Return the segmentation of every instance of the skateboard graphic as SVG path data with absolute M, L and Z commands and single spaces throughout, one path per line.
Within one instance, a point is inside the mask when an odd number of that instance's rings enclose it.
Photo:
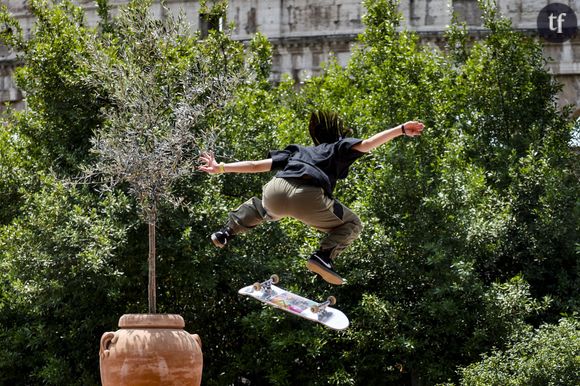
M 306 319 L 320 323 L 332 329 L 339 330 L 346 329 L 349 325 L 349 321 L 346 315 L 340 310 L 330 307 L 336 303 L 336 299 L 331 295 L 326 301 L 319 303 L 295 294 L 276 286 L 280 278 L 276 275 L 272 275 L 268 280 L 241 288 L 238 292 L 239 294 L 252 297 L 266 304 L 283 310 Z

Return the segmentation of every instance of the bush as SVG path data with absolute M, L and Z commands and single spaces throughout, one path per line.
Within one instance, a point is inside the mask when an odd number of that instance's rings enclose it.
M 481 362 L 473 364 L 461 370 L 462 379 L 461 384 L 467 386 L 565 386 L 576 384 L 580 376 L 580 323 L 577 318 L 568 317 L 560 320 L 558 324 L 546 324 L 535 330 L 527 328 L 518 332 L 513 336 L 509 345 L 503 350 L 495 350 L 491 353 L 484 355 Z

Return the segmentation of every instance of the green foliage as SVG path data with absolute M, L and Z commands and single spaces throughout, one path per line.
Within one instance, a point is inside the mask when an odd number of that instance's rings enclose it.
M 82 85 L 83 70 L 78 59 L 88 56 L 86 39 L 89 29 L 85 26 L 84 11 L 67 1 L 56 4 L 49 0 L 32 0 L 27 3 L 27 8 L 37 20 L 27 42 L 22 41 L 20 29 L 11 28 L 0 35 L 1 41 L 19 50 L 20 58 L 28 65 L 17 68 L 16 79 L 18 87 L 25 91 L 29 112 L 21 116 L 18 124 L 21 134 L 31 139 L 32 145 L 30 149 L 38 160 L 60 172 L 71 174 L 78 172 L 78 165 L 85 157 L 88 150 L 92 130 L 100 124 L 101 120 L 97 113 L 102 101 L 88 88 Z M 2 19 L 13 20 L 5 10 L 0 10 Z
M 528 328 L 520 330 L 514 336 L 505 350 L 495 350 L 490 354 L 484 356 L 481 362 L 473 364 L 462 370 L 462 385 L 471 386 L 554 386 L 559 385 L 563 386 L 575 384 L 580 377 L 580 358 L 578 354 L 580 350 L 580 324 L 576 318 L 568 317 L 560 320 L 558 324 L 545 324 L 534 330 Z
M 24 150 L 27 146 L 26 139 L 21 137 L 13 124 L 11 124 L 8 116 L 0 116 L 0 123 L 0 157 L 0 200 L 3 204 L 0 208 L 0 225 L 8 224 L 18 215 L 21 202 L 27 188 L 31 188 L 32 182 L 28 172 L 33 166 L 34 162 L 26 154 Z
M 366 227 L 362 235 L 335 263 L 349 283 L 332 288 L 306 273 L 303 259 L 316 247 L 320 234 L 291 219 L 269 224 L 236 239 L 226 250 L 215 249 L 208 236 L 224 224 L 227 212 L 255 194 L 272 175 L 191 175 L 176 182 L 172 191 L 187 204 L 179 209 L 163 203 L 158 229 L 158 311 L 182 314 L 189 330 L 202 335 L 204 355 L 204 382 L 209 385 L 254 384 L 290 384 L 323 385 L 493 384 L 499 379 L 540 384 L 577 378 L 578 359 L 572 355 L 577 339 L 577 321 L 568 317 L 555 326 L 562 313 L 573 314 L 578 311 L 578 158 L 569 146 L 574 126 L 554 102 L 559 87 L 545 68 L 539 44 L 512 30 L 490 2 L 482 2 L 488 37 L 468 45 L 464 28 L 454 24 L 448 33 L 449 53 L 423 48 L 417 36 L 402 29 L 395 0 L 368 0 L 364 31 L 346 69 L 331 60 L 320 77 L 314 77 L 299 89 L 288 79 L 275 86 L 268 83 L 272 49 L 264 36 L 258 34 L 249 45 L 250 58 L 226 34 L 213 31 L 203 41 L 184 39 L 176 44 L 164 44 L 164 38 L 148 40 L 147 52 L 153 52 L 152 85 L 167 85 L 186 69 L 192 55 L 202 52 L 217 71 L 227 66 L 250 69 L 256 76 L 238 85 L 234 100 L 194 128 L 208 134 L 199 146 L 213 148 L 220 160 L 258 159 L 291 143 L 310 144 L 307 127 L 311 110 L 336 110 L 360 138 L 411 119 L 423 119 L 427 128 L 420 138 L 398 138 L 355 163 L 348 178 L 340 184 L 335 195 L 361 217 Z M 0 335 L 14 350 L 0 354 L 0 383 L 97 384 L 96 340 L 102 332 L 116 328 L 116 318 L 126 312 L 145 312 L 146 252 L 145 230 L 133 213 L 134 203 L 121 193 L 123 186 L 102 199 L 89 189 L 76 188 L 69 192 L 46 171 L 50 165 L 63 175 L 77 171 L 77 161 L 90 161 L 88 150 L 93 131 L 108 124 L 100 113 L 115 104 L 109 83 L 101 87 L 86 83 L 90 40 L 103 35 L 112 68 L 119 63 L 124 42 L 139 40 L 134 26 L 117 24 L 109 15 L 106 2 L 100 1 L 101 35 L 84 27 L 77 11 L 65 14 L 66 2 L 33 11 L 42 15 L 30 41 L 24 42 L 21 81 L 29 99 L 29 111 L 14 116 L 0 133 L 0 169 L 5 176 L 6 198 L 17 198 L 1 209 L 0 252 Z M 352 322 L 348 330 L 338 333 L 238 297 L 237 289 L 273 273 L 281 274 L 283 286 L 317 300 L 333 294 Z M 3 15 L 12 30 L 4 30 L 15 48 L 19 42 L 17 25 Z M 58 116 L 57 109 L 72 107 L 80 114 Z M 49 56 L 53 40 L 60 55 Z
M 325 379 L 351 379 L 356 384 L 393 384 L 410 381 L 431 384 L 455 379 L 454 366 L 470 363 L 492 346 L 502 347 L 511 334 L 521 329 L 531 320 L 551 319 L 560 312 L 576 310 L 578 275 L 573 240 L 577 239 L 578 214 L 574 200 L 564 198 L 578 197 L 578 185 L 573 176 L 574 159 L 569 147 L 571 125 L 557 109 L 554 98 L 558 87 L 545 69 L 539 45 L 517 33 L 491 7 L 484 13 L 491 35 L 468 50 L 456 25 L 457 50 L 451 57 L 419 47 L 417 37 L 405 31 L 397 32 L 399 17 L 394 1 L 368 1 L 367 28 L 346 69 L 331 61 L 323 76 L 311 79 L 297 94 L 286 81 L 274 90 L 249 89 L 228 117 L 223 146 L 236 155 L 225 154 L 225 160 L 261 157 L 258 150 L 280 147 L 292 142 L 309 144 L 306 129 L 310 110 L 330 108 L 341 113 L 360 138 L 415 117 L 426 121 L 427 129 L 421 139 L 399 139 L 355 164 L 348 180 L 338 187 L 337 196 L 365 219 L 365 234 L 336 262 L 350 282 L 344 288 L 331 290 L 354 322 L 346 335 L 331 344 L 334 349 L 323 358 L 337 366 L 318 366 L 315 357 L 303 363 L 304 352 L 290 347 L 286 355 L 267 356 L 270 363 L 298 363 Z M 236 204 L 252 194 L 259 195 L 263 177 L 226 176 L 221 191 L 236 198 Z M 315 247 L 316 236 L 308 231 L 297 231 L 294 222 L 278 224 L 291 236 L 283 244 L 302 256 Z M 277 367 L 262 376 L 259 355 L 247 365 L 249 379 L 283 385 L 287 377 L 276 377 Z M 284 341 L 291 347 L 297 328 L 280 325 L 267 341 L 249 345 L 265 347 Z M 313 284 L 299 276 L 293 281 L 301 293 L 310 293 Z M 304 384 L 330 383 L 297 377 Z M 260 249 L 254 249 L 253 257 L 260 262 Z M 293 273 L 302 269 L 300 263 L 289 268 Z M 252 233 L 242 242 L 250 244 L 255 237 Z M 272 249 L 279 248 L 279 240 L 272 240 Z M 560 185 L 562 196 L 552 189 Z M 252 319 L 264 331 L 267 327 Z M 313 343 L 320 336 L 312 333 Z
M 249 46 L 250 50 L 253 54 L 249 61 L 249 65 L 252 70 L 251 73 L 256 74 L 256 81 L 266 88 L 268 85 L 268 80 L 271 71 L 272 53 L 272 48 L 266 36 L 258 32 L 250 41 Z
M 90 353 L 97 347 L 99 336 L 122 310 L 116 303 L 121 297 L 124 278 L 112 259 L 125 241 L 126 228 L 123 218 L 131 208 L 128 200 L 121 195 L 111 195 L 96 203 L 81 191 L 56 181 L 50 177 L 43 177 L 39 191 L 28 195 L 21 208 L 22 216 L 0 229 L 0 262 L 2 269 L 0 292 L 0 337 L 9 349 L 0 354 L 1 384 L 91 385 L 96 384 L 95 373 L 98 358 Z

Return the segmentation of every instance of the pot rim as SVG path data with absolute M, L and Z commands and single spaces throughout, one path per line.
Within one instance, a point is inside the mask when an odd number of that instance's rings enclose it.
M 118 324 L 119 328 L 175 328 L 182 329 L 186 326 L 184 320 L 179 314 L 125 314 L 120 317 Z

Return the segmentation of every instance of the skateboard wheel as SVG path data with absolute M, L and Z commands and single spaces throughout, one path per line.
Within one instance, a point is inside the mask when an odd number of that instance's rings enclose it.
M 275 274 L 272 274 L 270 278 L 272 282 L 272 284 L 277 284 L 279 281 L 279 276 Z
M 320 311 L 320 307 L 317 305 L 315 305 L 311 307 L 311 312 L 316 313 L 318 313 Z
M 261 283 L 257 282 L 253 284 L 253 289 L 256 291 L 260 291 L 262 287 Z
M 336 303 L 336 298 L 333 296 L 329 296 L 327 299 L 329 303 L 329 305 L 335 305 Z

